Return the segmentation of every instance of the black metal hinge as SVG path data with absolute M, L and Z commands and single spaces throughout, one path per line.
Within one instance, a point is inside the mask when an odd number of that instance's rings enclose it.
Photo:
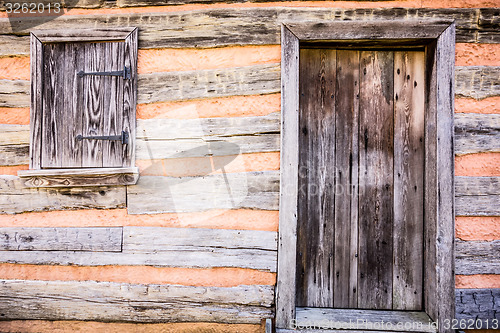
M 121 141 L 122 144 L 128 144 L 129 140 L 129 136 L 128 132 L 122 131 L 122 135 L 106 136 L 87 136 L 77 135 L 76 138 L 77 141 L 82 141 L 83 139 L 96 140 L 106 140 L 117 141 Z
M 131 72 L 130 67 L 125 66 L 123 70 L 119 71 L 96 72 L 87 72 L 81 71 L 77 73 L 77 76 L 80 77 L 91 75 L 100 76 L 120 76 L 124 78 L 125 79 L 131 79 Z

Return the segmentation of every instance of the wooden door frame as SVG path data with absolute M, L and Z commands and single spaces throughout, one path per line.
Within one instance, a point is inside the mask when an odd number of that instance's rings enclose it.
M 439 323 L 439 332 L 453 332 L 444 328 L 444 320 L 455 318 L 454 269 L 454 160 L 453 137 L 455 42 L 455 22 L 447 20 L 394 20 L 390 21 L 361 21 L 283 23 L 281 29 L 281 120 L 281 163 L 278 261 L 276 299 L 276 327 L 291 329 L 295 313 L 298 178 L 299 96 L 299 51 L 301 43 L 322 42 L 337 43 L 350 47 L 391 46 L 395 47 L 420 45 L 425 47 L 426 65 L 425 135 L 424 262 L 424 310 L 432 320 Z

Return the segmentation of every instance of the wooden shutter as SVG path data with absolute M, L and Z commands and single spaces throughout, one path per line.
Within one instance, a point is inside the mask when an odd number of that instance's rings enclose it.
M 43 43 L 42 112 L 41 168 L 81 168 L 124 167 L 133 166 L 133 154 L 135 122 L 135 94 L 133 90 L 136 77 L 136 41 L 132 40 L 123 41 L 74 43 Z M 123 77 L 94 75 L 79 76 L 78 72 L 107 72 L 124 70 L 125 65 L 131 69 L 132 78 L 127 79 Z M 114 140 L 77 140 L 77 136 L 112 136 L 121 135 L 123 131 L 129 134 L 129 140 L 127 144 Z

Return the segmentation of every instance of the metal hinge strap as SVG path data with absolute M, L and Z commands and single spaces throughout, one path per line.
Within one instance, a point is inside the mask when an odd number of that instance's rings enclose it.
M 104 76 L 120 76 L 124 78 L 125 79 L 130 79 L 131 77 L 131 72 L 130 67 L 125 66 L 123 70 L 119 71 L 96 72 L 87 72 L 81 71 L 77 73 L 77 77 L 81 77 L 89 75 Z
M 77 135 L 76 138 L 77 141 L 82 141 L 83 139 L 96 140 L 106 140 L 117 141 L 121 141 L 122 144 L 128 144 L 129 135 L 127 131 L 122 131 L 122 135 L 104 136 L 87 136 Z

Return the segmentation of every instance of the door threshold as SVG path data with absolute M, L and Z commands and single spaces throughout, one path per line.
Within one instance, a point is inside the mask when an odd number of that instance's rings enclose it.
M 344 332 L 348 333 L 399 332 L 406 332 L 433 333 L 437 332 L 437 324 L 433 323 L 429 316 L 425 312 L 405 311 L 377 310 L 347 309 L 317 308 L 299 307 L 296 310 L 296 318 L 293 323 L 295 329 L 283 330 L 278 329 L 277 331 L 282 333 L 289 332 L 325 333 L 332 332 L 340 333 Z

